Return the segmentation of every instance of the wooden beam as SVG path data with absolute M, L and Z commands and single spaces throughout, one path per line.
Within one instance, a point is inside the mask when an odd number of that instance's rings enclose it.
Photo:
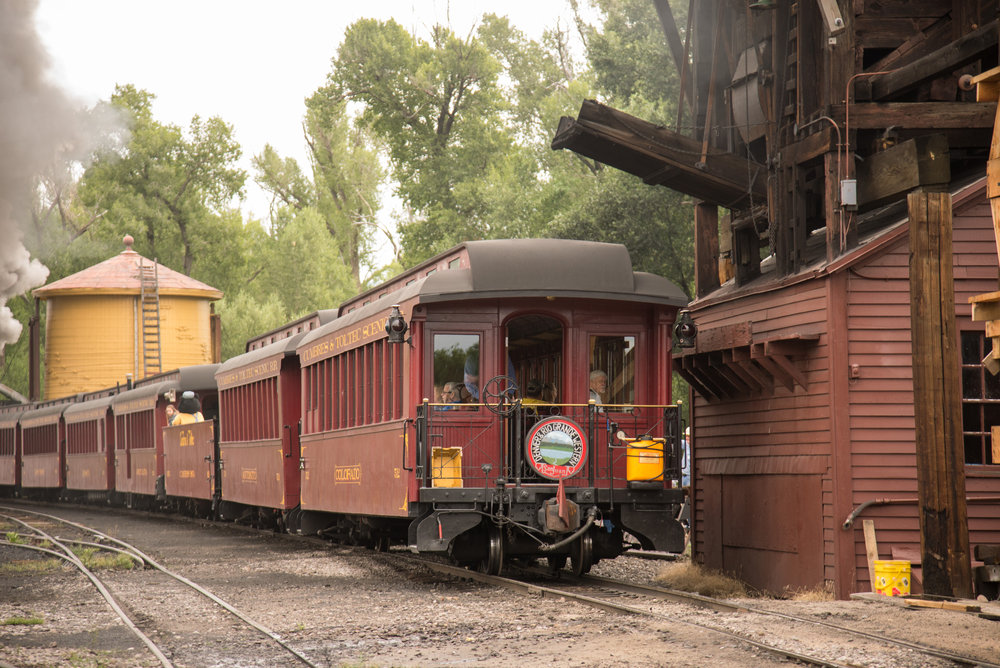
M 708 355 L 697 355 L 693 357 L 693 370 L 705 385 L 721 398 L 732 398 L 738 395 L 735 387 L 726 379 L 718 374 L 709 360 Z
M 699 330 L 696 340 L 696 351 L 702 353 L 749 345 L 752 339 L 752 324 L 746 321 L 729 325 L 724 325 Z
M 949 193 L 914 192 L 908 195 L 910 250 L 910 283 L 911 329 L 918 495 L 924 587 L 928 594 L 970 598 L 972 591 L 962 428 L 961 364 L 957 346 L 954 296 L 952 234 L 952 199 Z
M 992 128 L 997 106 L 995 102 L 899 102 L 897 103 L 855 103 L 851 105 L 850 114 L 851 130 L 882 129 L 895 126 L 910 129 L 947 129 Z M 835 105 L 831 111 L 833 119 L 840 123 L 844 123 L 844 105 Z
M 718 373 L 735 388 L 737 395 L 746 395 L 753 391 L 751 385 L 744 381 L 742 377 L 736 373 L 726 364 L 725 357 L 725 351 L 717 351 L 719 352 L 707 354 L 710 363 Z
M 686 50 L 682 44 L 677 26 L 668 0 L 652 0 L 658 15 L 662 29 L 673 57 L 681 84 L 685 88 L 682 94 L 690 101 L 692 96 L 690 79 L 684 76 L 687 67 Z
M 585 100 L 577 119 L 562 117 L 551 145 L 554 150 L 568 149 L 644 179 L 649 183 L 665 185 L 675 190 L 726 208 L 741 208 L 755 201 L 764 201 L 766 197 L 767 170 L 763 166 L 731 153 L 714 148 L 709 151 L 705 164 L 701 164 L 702 146 L 700 142 L 665 128 L 591 100 Z M 651 174 L 670 173 L 669 181 L 651 180 Z M 675 172 L 663 172 L 667 168 L 674 168 Z
M 936 134 L 906 141 L 869 157 L 857 166 L 858 204 L 860 210 L 870 209 L 900 199 L 903 194 L 921 187 L 943 187 L 951 181 L 948 141 L 944 135 Z
M 836 151 L 835 137 L 831 128 L 827 125 L 823 129 L 796 142 L 782 147 L 782 160 L 786 163 L 801 163 L 809 161 L 826 153 Z M 852 121 L 853 119 L 853 107 L 852 109 Z
M 772 359 L 766 355 L 763 344 L 756 344 L 751 347 L 751 358 L 764 369 L 789 390 L 794 391 L 795 385 L 795 381 L 794 377 Z
M 732 350 L 733 362 L 737 364 L 761 386 L 762 390 L 769 393 L 773 390 L 773 377 L 754 362 L 751 356 L 751 351 L 749 346 L 742 348 L 737 348 Z
M 780 367 L 804 389 L 808 392 L 808 381 L 805 375 L 787 356 L 778 350 L 781 346 L 771 343 L 764 343 L 764 352 L 766 357 L 772 360 Z
M 697 392 L 708 401 L 715 401 L 719 398 L 702 384 L 700 378 L 689 369 L 681 365 L 677 365 L 676 370 L 679 375 Z
M 719 287 L 719 264 L 718 206 L 714 204 L 702 202 L 698 202 L 695 206 L 695 245 L 694 249 L 695 287 L 697 297 L 702 297 L 713 291 Z
M 947 74 L 988 54 L 998 43 L 998 21 L 993 21 L 978 29 L 959 38 L 946 46 L 936 50 L 890 73 L 873 78 L 871 82 L 871 95 L 873 100 L 881 100 L 902 94 L 918 86 L 925 81 Z
M 748 387 L 751 394 L 755 394 L 764 389 L 769 389 L 769 386 L 753 374 L 747 371 L 741 363 L 735 359 L 734 352 L 732 349 L 722 350 L 722 362 L 729 368 L 731 372 L 737 375 L 744 383 Z

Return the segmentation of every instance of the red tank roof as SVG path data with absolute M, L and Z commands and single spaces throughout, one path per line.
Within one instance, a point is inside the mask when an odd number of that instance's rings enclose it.
M 140 289 L 139 266 L 140 262 L 147 265 L 156 264 L 159 295 L 188 296 L 201 297 L 214 300 L 222 297 L 223 293 L 217 289 L 173 270 L 163 265 L 151 261 L 132 250 L 132 236 L 125 236 L 124 241 L 126 248 L 119 254 L 103 262 L 34 290 L 33 295 L 37 298 L 42 299 L 65 294 L 95 293 L 110 294 L 118 293 L 127 294 L 139 293 Z

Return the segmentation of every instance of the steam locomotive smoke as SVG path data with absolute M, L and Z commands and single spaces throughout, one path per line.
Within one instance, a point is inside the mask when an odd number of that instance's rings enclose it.
M 72 140 L 78 121 L 73 106 L 66 96 L 45 79 L 47 55 L 39 40 L 34 27 L 35 2 L 28 0 L 0 1 L 0 353 L 6 344 L 18 340 L 22 327 L 7 306 L 9 300 L 43 283 L 50 272 L 36 259 L 32 259 L 23 244 L 20 221 L 30 221 L 32 198 L 39 196 L 32 186 L 37 177 Z

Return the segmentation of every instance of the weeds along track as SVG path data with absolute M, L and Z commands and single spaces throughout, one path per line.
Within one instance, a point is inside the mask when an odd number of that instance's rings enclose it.
M 169 629 L 176 624 L 195 623 L 206 618 L 203 604 L 186 611 L 190 619 L 178 618 L 175 610 L 157 610 L 155 593 L 158 587 L 184 585 L 192 591 L 192 596 L 200 596 L 226 611 L 246 629 L 252 629 L 270 639 L 276 645 L 306 666 L 316 666 L 307 657 L 283 641 L 278 635 L 247 616 L 205 588 L 183 576 L 167 569 L 134 545 L 112 537 L 95 529 L 54 515 L 18 508 L 0 506 L 0 545 L 10 550 L 25 550 L 46 559 L 55 559 L 68 563 L 86 576 L 117 616 L 163 666 L 173 666 L 173 659 L 192 665 L 202 663 L 204 658 L 185 656 L 185 647 L 171 647 L 169 637 L 176 637 Z M 134 574 L 149 580 L 136 597 L 136 589 L 120 587 L 116 596 L 115 583 Z M 152 639 L 153 635 L 160 637 L 159 642 Z M 131 594 L 122 593 L 127 588 Z

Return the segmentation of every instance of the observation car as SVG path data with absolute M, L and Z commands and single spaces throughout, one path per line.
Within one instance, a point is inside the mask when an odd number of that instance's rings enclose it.
M 622 245 L 562 240 L 469 241 L 342 305 L 339 318 L 304 335 L 297 347 L 302 386 L 301 483 L 301 529 L 348 533 L 376 546 L 403 541 L 416 551 L 446 553 L 458 562 L 498 573 L 505 557 L 544 558 L 560 568 L 571 557 L 575 572 L 586 572 L 595 561 L 620 555 L 626 532 L 647 549 L 681 551 L 685 534 L 675 518 L 680 505 L 680 415 L 670 403 L 671 333 L 677 310 L 688 302 L 683 292 L 667 279 L 634 270 L 627 250 Z M 530 380 L 555 385 L 560 397 L 546 405 L 524 403 L 522 390 Z M 444 403 L 437 392 L 446 383 L 459 383 L 470 401 L 461 405 Z M 606 373 L 608 387 L 594 402 L 590 398 L 590 373 Z

